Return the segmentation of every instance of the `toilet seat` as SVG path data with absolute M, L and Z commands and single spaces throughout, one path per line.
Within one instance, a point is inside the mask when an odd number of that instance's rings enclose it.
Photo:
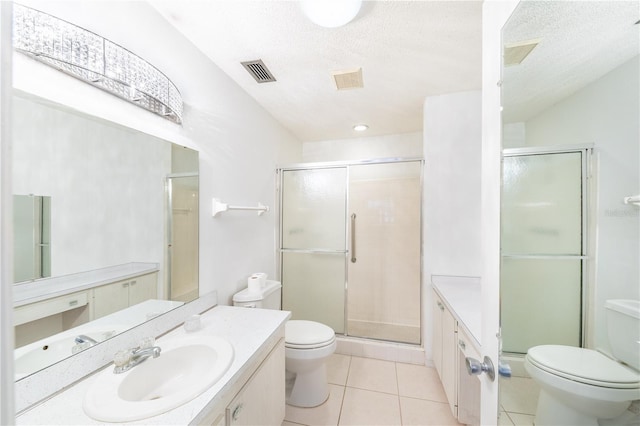
M 331 345 L 335 340 L 335 334 L 334 330 L 327 326 L 318 322 L 303 320 L 289 320 L 285 325 L 285 347 L 292 349 L 315 349 Z
M 640 373 L 613 360 L 598 351 L 589 349 L 557 345 L 543 345 L 530 348 L 526 357 L 533 366 L 552 374 L 581 383 L 601 387 L 617 389 L 640 389 Z

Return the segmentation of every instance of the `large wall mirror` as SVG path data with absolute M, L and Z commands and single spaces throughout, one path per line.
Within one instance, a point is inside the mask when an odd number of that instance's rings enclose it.
M 21 378 L 166 311 L 198 297 L 198 152 L 140 132 L 111 123 L 17 91 L 12 100 L 13 132 L 13 182 L 16 243 L 26 247 L 16 252 L 15 265 L 29 265 L 16 270 L 14 289 L 14 316 L 16 336 L 15 378 Z M 25 243 L 21 237 L 36 234 L 47 236 Z M 39 272 L 31 275 L 23 273 L 22 269 Z
M 531 424 L 536 410 L 538 387 L 523 368 L 523 357 L 531 347 L 546 344 L 608 349 L 604 304 L 607 299 L 640 299 L 640 272 L 637 267 L 640 256 L 640 208 L 623 203 L 624 197 L 640 193 L 639 52 L 640 12 L 637 1 L 593 2 L 521 1 L 503 29 L 504 59 L 502 89 L 503 121 L 503 159 L 501 301 L 501 322 L 504 357 L 512 366 L 514 378 L 500 381 L 502 418 L 500 424 Z

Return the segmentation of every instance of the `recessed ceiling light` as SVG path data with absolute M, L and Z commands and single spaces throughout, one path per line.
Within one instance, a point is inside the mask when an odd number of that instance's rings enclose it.
M 370 127 L 368 125 L 364 124 L 356 124 L 358 125 L 354 125 L 353 128 L 356 131 L 361 132 L 366 130 Z

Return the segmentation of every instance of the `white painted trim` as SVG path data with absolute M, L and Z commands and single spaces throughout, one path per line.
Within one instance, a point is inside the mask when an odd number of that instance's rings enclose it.
M 12 192 L 11 163 L 11 119 L 10 110 L 12 79 L 12 2 L 4 1 L 0 3 L 0 82 L 0 203 L 1 207 L 0 212 L 0 266 L 0 301 L 4 308 L 0 308 L 0 396 L 0 424 L 14 424 L 14 388 L 13 359 L 14 341 L 13 310 L 5 308 L 12 306 L 13 270 Z
M 501 78 L 502 58 L 502 28 L 517 5 L 518 0 L 486 0 L 483 4 L 483 32 L 482 41 L 483 49 L 482 72 L 482 173 L 481 194 L 482 216 L 481 220 L 482 236 L 481 246 L 483 255 L 481 283 L 482 315 L 482 355 L 491 357 L 494 365 L 498 366 L 499 348 L 499 293 L 500 271 L 500 215 L 502 136 L 501 107 L 501 91 L 499 86 Z M 481 425 L 496 425 L 498 416 L 498 380 L 490 381 L 485 373 L 481 377 Z

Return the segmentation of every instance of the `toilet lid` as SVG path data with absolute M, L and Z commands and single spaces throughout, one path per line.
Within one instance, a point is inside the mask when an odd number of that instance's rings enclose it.
M 530 348 L 527 354 L 528 360 L 537 367 L 562 377 L 583 383 L 612 388 L 640 388 L 640 373 L 613 360 L 598 351 L 589 349 L 557 345 L 543 345 Z
M 335 340 L 335 333 L 333 329 L 323 324 L 317 322 L 304 320 L 289 320 L 285 325 L 285 345 L 290 348 L 309 349 L 328 345 Z

